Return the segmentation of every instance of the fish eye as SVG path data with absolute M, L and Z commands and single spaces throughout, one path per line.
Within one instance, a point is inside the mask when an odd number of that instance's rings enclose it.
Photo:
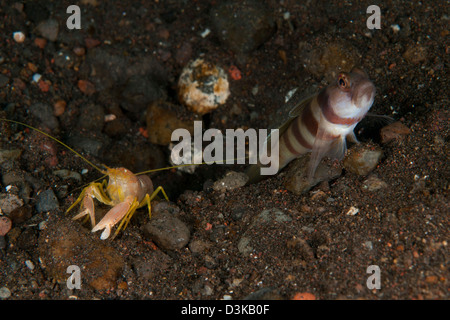
M 344 74 L 340 74 L 338 77 L 338 84 L 340 88 L 344 90 L 349 89 L 350 85 L 349 86 L 349 82 L 347 78 Z

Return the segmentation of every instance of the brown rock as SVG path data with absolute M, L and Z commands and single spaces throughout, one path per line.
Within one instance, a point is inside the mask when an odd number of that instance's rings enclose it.
M 161 249 L 168 250 L 174 250 L 181 249 L 189 243 L 190 236 L 190 232 L 187 226 L 182 221 L 165 211 L 155 215 L 145 227 L 145 235 L 157 244 Z
M 343 170 L 339 167 L 335 167 L 323 162 L 319 164 L 314 175 L 313 179 L 310 181 L 306 178 L 307 174 L 308 164 L 310 157 L 306 156 L 293 161 L 293 162 L 288 168 L 287 174 L 287 178 L 285 184 L 286 189 L 294 193 L 295 194 L 300 195 L 306 192 L 316 185 L 323 181 L 328 181 L 336 178 L 340 176 Z
M 5 216 L 1 216 L 0 219 L 0 236 L 3 236 L 7 234 L 11 229 L 12 224 L 11 219 Z
M 79 80 L 78 83 L 78 87 L 83 93 L 87 95 L 91 95 L 95 93 L 96 92 L 95 85 L 91 82 L 87 80 Z
M 370 144 L 360 144 L 350 149 L 345 157 L 343 163 L 345 169 L 353 173 L 360 175 L 366 175 L 376 168 L 383 154 L 382 150 L 378 147 Z
M 32 217 L 32 210 L 30 206 L 26 205 L 27 206 L 22 206 L 13 210 L 9 215 L 9 217 L 14 223 L 15 224 L 20 224 L 26 221 Z
M 402 136 L 408 135 L 411 133 L 410 129 L 400 122 L 395 122 L 391 124 L 382 128 L 380 132 L 381 136 L 381 142 L 384 144 L 389 142 L 395 139 L 400 139 L 404 137 Z
M 54 107 L 54 115 L 58 117 L 59 116 L 61 116 L 65 111 L 66 105 L 67 105 L 66 101 L 62 100 L 59 100 L 55 102 Z
M 59 282 L 66 282 L 69 276 L 66 269 L 71 265 L 75 265 L 79 267 L 81 271 L 82 287 L 86 284 L 96 290 L 108 290 L 115 287 L 118 276 L 120 275 L 124 266 L 124 261 L 122 257 L 116 250 L 90 234 L 88 230 L 82 228 L 80 224 L 66 218 L 62 218 L 51 216 L 48 221 L 47 226 L 39 237 L 38 248 L 42 268 L 47 275 Z
M 403 55 L 403 58 L 408 62 L 414 64 L 418 64 L 426 60 L 427 58 L 427 50 L 425 47 L 417 45 L 410 45 L 406 50 Z
M 159 145 L 168 145 L 171 141 L 171 136 L 173 131 L 179 128 L 187 129 L 192 135 L 194 131 L 194 120 L 198 120 L 198 117 L 192 114 L 188 114 L 181 106 L 171 104 L 171 103 L 163 101 L 158 101 L 150 104 L 147 110 L 147 131 L 150 142 Z

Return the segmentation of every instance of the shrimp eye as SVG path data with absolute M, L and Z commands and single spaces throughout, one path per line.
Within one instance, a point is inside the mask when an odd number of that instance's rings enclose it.
M 344 74 L 340 74 L 338 78 L 338 84 L 341 89 L 349 89 L 349 83 L 347 78 Z

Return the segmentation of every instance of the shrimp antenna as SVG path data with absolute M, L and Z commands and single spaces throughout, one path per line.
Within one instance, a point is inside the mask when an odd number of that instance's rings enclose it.
M 0 118 L 0 121 L 4 121 L 18 124 L 26 127 L 42 134 L 53 140 L 66 148 L 71 151 L 87 163 L 92 167 L 103 174 L 103 176 L 95 180 L 96 181 L 101 179 L 105 177 L 105 171 L 101 169 L 72 148 L 58 139 L 43 131 L 25 123 L 17 121 L 4 118 Z M 225 160 L 204 162 L 196 164 L 184 164 L 173 166 L 149 170 L 137 173 L 135 175 L 140 175 L 149 173 L 154 172 L 167 170 L 175 168 L 183 167 L 188 166 L 199 165 L 210 164 L 220 162 L 226 162 L 228 159 Z M 249 157 L 236 158 L 232 160 L 248 159 Z
M 105 173 L 105 171 L 101 169 L 83 156 L 72 148 L 67 145 L 61 141 L 47 133 L 41 130 L 24 123 L 17 121 L 4 118 L 0 118 L 0 121 L 3 121 L 15 123 L 26 127 L 36 131 L 46 136 L 55 141 L 66 148 L 71 151 L 91 166 L 103 174 Z
M 163 168 L 153 169 L 137 173 L 134 175 L 140 175 L 154 172 L 172 169 L 174 168 L 178 168 L 182 167 L 199 165 L 210 164 L 221 162 L 222 163 L 227 161 L 230 160 L 230 159 L 226 159 L 224 160 L 220 160 L 205 162 L 198 163 L 186 164 L 177 165 Z M 249 159 L 248 155 L 247 157 L 243 157 L 231 159 L 234 161 L 234 160 Z

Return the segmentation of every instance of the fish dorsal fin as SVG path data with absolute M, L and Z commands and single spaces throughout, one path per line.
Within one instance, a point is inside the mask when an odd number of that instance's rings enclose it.
M 296 93 L 290 100 L 289 98 L 288 102 L 282 107 L 288 115 L 288 118 L 284 120 L 282 124 L 277 127 L 279 134 L 279 138 L 285 132 L 293 120 L 300 115 L 301 115 L 303 110 L 310 102 L 313 99 L 314 95 L 309 97 L 305 99 L 300 99 L 296 98 Z M 266 145 L 270 144 L 271 138 L 271 134 L 269 134 L 266 140 Z

